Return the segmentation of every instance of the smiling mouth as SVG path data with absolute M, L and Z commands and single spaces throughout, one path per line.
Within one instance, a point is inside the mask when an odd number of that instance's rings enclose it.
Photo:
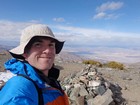
M 45 55 L 41 55 L 37 57 L 40 58 L 46 60 L 44 59 L 48 60 L 53 59 L 53 58 L 54 57 Z
M 39 57 L 42 58 L 51 59 L 51 57 Z
M 38 58 L 47 59 L 52 59 L 52 57 L 40 57 Z

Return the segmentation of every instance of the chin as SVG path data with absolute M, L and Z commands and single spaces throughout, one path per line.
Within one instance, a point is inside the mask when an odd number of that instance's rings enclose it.
M 45 68 L 40 68 L 41 71 L 48 70 L 52 68 L 50 67 L 43 67 Z

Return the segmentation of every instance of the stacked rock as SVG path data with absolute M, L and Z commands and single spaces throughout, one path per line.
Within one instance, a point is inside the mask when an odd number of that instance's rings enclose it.
M 63 88 L 68 96 L 69 97 L 70 105 L 125 105 L 124 102 L 125 101 L 121 96 L 121 88 L 117 83 L 116 85 L 111 83 L 103 78 L 101 73 L 98 72 L 96 67 L 91 65 L 88 65 L 81 71 L 77 73 L 73 74 L 72 74 L 68 76 L 62 81 L 61 80 L 61 84 Z

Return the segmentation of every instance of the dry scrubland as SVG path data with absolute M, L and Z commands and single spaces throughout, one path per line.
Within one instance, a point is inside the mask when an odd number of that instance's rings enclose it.
M 140 72 L 140 63 L 137 63 L 133 64 L 125 65 L 125 69 L 124 70 L 112 69 L 105 69 L 105 67 L 98 67 L 99 72 L 101 72 L 104 78 L 113 83 L 115 83 L 119 84 L 122 89 L 122 97 L 125 98 L 128 103 L 127 105 L 140 105 Z M 81 58 L 77 56 L 64 53 L 64 54 L 57 56 L 56 65 L 58 65 L 61 69 L 61 73 L 59 79 L 62 80 L 68 75 L 78 72 L 84 69 L 85 65 L 82 63 L 80 63 Z M 0 70 L 4 71 L 3 64 L 7 59 L 11 57 L 7 52 L 3 52 L 1 53 L 0 54 Z

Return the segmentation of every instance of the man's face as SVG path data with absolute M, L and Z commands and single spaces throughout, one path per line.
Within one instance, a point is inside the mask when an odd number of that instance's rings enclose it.
M 46 75 L 48 75 L 49 68 L 50 70 L 54 62 L 56 52 L 55 47 L 55 43 L 52 39 L 46 38 L 47 39 L 39 38 L 34 42 L 33 43 L 28 51 L 24 53 L 26 54 L 22 55 L 24 56 L 26 61 L 28 61 L 29 64 L 41 71 Z

